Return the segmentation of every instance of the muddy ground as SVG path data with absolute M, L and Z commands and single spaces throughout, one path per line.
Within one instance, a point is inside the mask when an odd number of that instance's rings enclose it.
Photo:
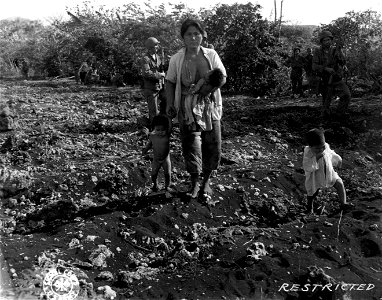
M 352 100 L 349 116 L 341 120 L 334 118 L 322 122 L 319 117 L 319 99 L 259 98 L 227 95 L 224 99 L 223 136 L 223 154 L 221 165 L 213 182 L 214 195 L 209 202 L 186 198 L 188 175 L 184 170 L 177 127 L 173 131 L 172 146 L 173 178 L 176 188 L 175 194 L 150 194 L 150 156 L 142 157 L 140 152 L 147 140 L 147 133 L 144 129 L 146 106 L 138 88 L 84 87 L 69 81 L 21 81 L 1 80 L 0 85 L 1 100 L 9 105 L 17 116 L 18 129 L 0 134 L 2 231 L 1 248 L 13 289 L 6 286 L 6 277 L 2 277 L 2 299 L 43 299 L 44 277 L 51 268 L 72 271 L 79 282 L 78 299 L 382 299 L 381 219 L 382 205 L 382 96 L 365 96 Z M 355 210 L 345 213 L 340 211 L 334 190 L 321 191 L 315 207 L 316 215 L 306 215 L 302 165 L 303 133 L 316 126 L 322 126 L 326 131 L 327 142 L 343 157 L 344 163 L 338 174 L 343 178 L 350 202 L 355 203 Z

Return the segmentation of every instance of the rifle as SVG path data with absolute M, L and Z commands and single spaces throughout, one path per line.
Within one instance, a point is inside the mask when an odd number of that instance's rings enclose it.
M 158 92 L 158 97 L 160 101 L 159 105 L 161 114 L 166 114 L 166 106 L 167 104 L 165 90 L 165 78 L 162 78 L 160 81 L 161 85 L 160 83 L 161 88 Z M 165 63 L 164 49 L 165 48 L 161 47 L 161 63 L 159 67 L 159 71 L 162 72 L 166 72 Z
M 167 70 L 165 68 L 165 62 L 164 49 L 165 48 L 161 47 L 161 63 L 159 67 L 159 71 L 162 72 L 166 72 Z M 163 89 L 164 83 L 164 79 L 165 78 L 161 79 L 161 85 Z

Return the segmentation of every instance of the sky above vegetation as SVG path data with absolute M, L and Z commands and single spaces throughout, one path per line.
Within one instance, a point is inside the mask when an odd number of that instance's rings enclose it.
M 331 21 L 344 16 L 346 12 L 353 11 L 360 12 L 369 9 L 382 13 L 382 0 L 284 0 L 283 9 L 283 20 L 290 24 L 309 25 L 317 25 L 330 23 Z M 83 3 L 84 0 L 6 0 L 2 2 L 0 12 L 0 19 L 19 17 L 30 19 L 38 19 L 46 23 L 55 18 L 68 18 L 66 12 L 66 7 L 72 8 Z M 249 2 L 255 4 L 259 4 L 263 7 L 261 12 L 264 18 L 274 20 L 274 0 L 257 0 L 253 1 L 243 0 L 192 0 L 188 1 L 176 0 L 148 0 L 153 6 L 169 2 L 174 3 L 183 2 L 189 7 L 198 10 L 201 8 L 210 8 L 218 4 L 227 4 L 231 5 L 235 3 L 245 4 Z M 90 0 L 89 2 L 95 7 L 102 5 L 109 7 L 118 7 L 130 2 L 142 3 L 142 0 Z M 280 4 L 281 0 L 276 0 L 278 6 L 277 10 L 279 15 Z

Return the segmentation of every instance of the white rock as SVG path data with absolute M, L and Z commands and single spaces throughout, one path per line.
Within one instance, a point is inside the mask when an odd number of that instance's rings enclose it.
M 112 299 L 116 298 L 117 295 L 115 291 L 111 289 L 111 287 L 107 285 L 105 286 L 101 286 L 97 288 L 97 292 L 102 293 L 104 294 L 105 299 Z

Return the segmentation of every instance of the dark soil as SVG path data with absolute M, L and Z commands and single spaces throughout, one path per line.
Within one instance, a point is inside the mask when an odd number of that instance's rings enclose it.
M 107 285 L 116 293 L 116 299 L 378 299 L 382 296 L 381 218 L 382 206 L 382 99 L 378 96 L 366 96 L 352 100 L 349 115 L 344 118 L 320 119 L 319 99 L 255 98 L 240 96 L 225 97 L 223 123 L 223 158 L 213 184 L 214 196 L 208 201 L 187 199 L 188 175 L 184 170 L 179 140 L 179 130 L 175 125 L 172 144 L 173 179 L 177 192 L 171 195 L 163 193 L 150 194 L 150 156 L 143 157 L 139 154 L 147 139 L 145 101 L 136 87 L 114 88 L 79 86 L 69 81 L 0 81 L 1 97 L 17 115 L 18 129 L 0 134 L 2 230 L 1 247 L 13 288 L 6 288 L 6 277 L 2 277 L 2 299 L 41 299 L 44 276 L 48 268 L 59 265 L 74 272 L 80 283 L 79 299 L 113 297 L 98 290 Z M 335 190 L 322 191 L 315 206 L 316 215 L 305 215 L 304 173 L 302 167 L 303 135 L 307 130 L 318 126 L 325 128 L 327 142 L 344 160 L 340 175 L 344 181 L 349 201 L 355 204 L 355 209 L 347 212 L 340 211 Z M 106 251 L 100 264 L 92 259 L 96 249 Z M 110 271 L 112 277 L 98 277 L 102 271 Z

